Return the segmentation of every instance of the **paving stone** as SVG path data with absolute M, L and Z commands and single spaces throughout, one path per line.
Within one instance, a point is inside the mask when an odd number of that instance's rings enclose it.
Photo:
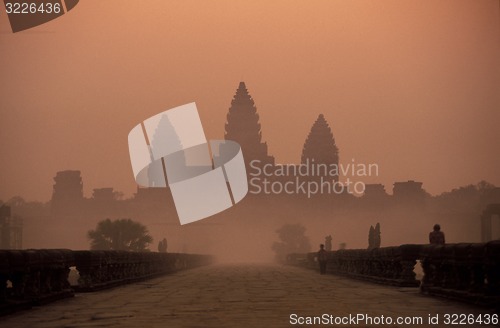
M 416 288 L 402 288 L 378 285 L 331 275 L 320 275 L 315 272 L 292 267 L 265 265 L 217 265 L 181 272 L 147 281 L 98 292 L 77 294 L 73 299 L 68 299 L 0 318 L 0 327 L 27 328 L 138 327 L 291 327 L 290 314 L 295 313 L 301 316 L 318 316 L 325 313 L 340 316 L 367 314 L 371 316 L 419 316 L 427 320 L 429 314 L 442 316 L 446 313 L 483 314 L 489 311 L 462 303 L 421 295 Z M 371 327 L 368 325 L 332 325 L 332 327 Z M 442 325 L 421 325 L 417 327 L 447 327 Z M 396 325 L 377 325 L 384 328 L 397 327 Z M 486 327 L 479 325 L 469 325 L 466 327 Z M 406 325 L 401 327 L 412 327 L 416 325 Z

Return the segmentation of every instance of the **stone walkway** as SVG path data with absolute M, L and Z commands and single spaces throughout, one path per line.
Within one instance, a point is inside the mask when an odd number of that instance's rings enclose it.
M 286 266 L 246 265 L 217 265 L 177 273 L 144 282 L 93 293 L 78 294 L 73 298 L 60 301 L 5 317 L 0 317 L 0 327 L 18 328 L 97 327 L 264 327 L 292 327 L 305 326 L 298 323 L 299 317 L 328 315 L 343 316 L 362 314 L 371 316 L 373 320 L 390 317 L 394 320 L 398 317 L 421 317 L 424 323 L 403 325 L 391 324 L 369 325 L 361 321 L 356 324 L 337 324 L 333 321 L 324 327 L 452 327 L 443 324 L 444 315 L 453 313 L 477 315 L 487 313 L 485 310 L 464 304 L 421 295 L 416 288 L 406 288 L 388 287 L 330 275 L 322 276 L 311 271 Z M 427 325 L 428 315 L 434 316 L 439 315 L 440 325 Z M 462 327 L 486 327 L 478 324 L 459 326 Z M 292 313 L 298 316 L 291 319 Z

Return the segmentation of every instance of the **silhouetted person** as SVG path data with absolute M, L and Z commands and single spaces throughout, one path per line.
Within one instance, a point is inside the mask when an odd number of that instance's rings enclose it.
M 328 253 L 324 248 L 324 246 L 322 243 L 320 246 L 320 250 L 318 251 L 317 256 L 320 268 L 320 274 L 326 274 L 326 267 L 327 263 Z
M 325 237 L 325 247 L 326 251 L 332 251 L 332 239 L 331 235 L 329 235 Z
M 433 228 L 433 231 L 429 233 L 429 240 L 430 244 L 440 245 L 444 245 L 445 243 L 445 236 L 443 232 L 441 231 L 440 230 L 440 226 L 439 224 L 435 224 Z

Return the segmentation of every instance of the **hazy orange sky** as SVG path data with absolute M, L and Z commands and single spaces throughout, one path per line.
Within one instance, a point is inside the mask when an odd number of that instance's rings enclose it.
M 318 114 L 323 113 L 331 126 L 339 148 L 341 162 L 355 161 L 380 164 L 380 176 L 365 182 L 382 182 L 391 193 L 393 181 L 420 180 L 426 190 L 435 194 L 484 179 L 500 186 L 500 62 L 500 14 L 499 0 L 406 0 L 249 1 L 83 0 L 69 13 L 47 24 L 19 33 L 12 34 L 2 3 L 0 17 L 0 175 L 0 200 L 20 195 L 29 200 L 50 200 L 55 171 L 75 168 L 82 171 L 86 196 L 90 197 L 93 188 L 112 186 L 129 196 L 136 190 L 128 154 L 127 135 L 131 128 L 146 118 L 171 107 L 196 101 L 208 138 L 222 138 L 227 111 L 239 81 L 244 80 L 256 103 L 261 119 L 264 139 L 278 163 L 298 163 L 306 135 Z

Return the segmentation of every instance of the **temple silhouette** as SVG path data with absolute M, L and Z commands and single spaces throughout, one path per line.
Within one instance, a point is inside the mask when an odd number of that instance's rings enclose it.
M 80 170 L 67 170 L 58 172 L 54 178 L 53 192 L 51 202 L 51 207 L 54 213 L 61 215 L 70 214 L 71 212 L 80 210 L 84 207 L 83 184 Z
M 287 171 L 280 177 L 270 177 L 271 181 L 287 182 L 295 178 L 289 172 L 296 172 L 298 166 L 303 165 L 315 166 L 327 165 L 339 165 L 339 148 L 336 143 L 334 135 L 331 128 L 323 114 L 319 114 L 312 126 L 304 142 L 299 164 L 275 164 L 275 158 L 268 152 L 268 144 L 262 140 L 263 130 L 255 102 L 246 85 L 242 80 L 238 86 L 230 104 L 224 129 L 224 139 L 238 142 L 241 146 L 248 175 L 252 173 L 256 167 L 270 166 L 279 169 L 286 165 Z M 83 184 L 80 171 L 74 170 L 57 172 L 54 180 L 53 195 L 51 201 L 52 214 L 57 216 L 73 214 L 77 212 L 92 213 L 96 215 L 105 213 L 110 214 L 118 212 L 134 212 L 154 208 L 159 212 L 173 208 L 169 188 L 146 188 L 138 187 L 135 195 L 130 199 L 123 201 L 127 210 L 120 210 L 120 206 L 112 205 L 118 201 L 116 192 L 110 187 L 94 189 L 92 198 L 86 199 L 83 195 Z M 429 196 L 422 187 L 424 183 L 411 180 L 394 182 L 392 195 L 388 195 L 383 184 L 366 184 L 364 192 L 359 198 L 349 194 L 346 201 L 337 201 L 336 206 L 341 207 L 349 202 L 359 204 L 368 209 L 375 209 L 390 206 L 401 206 L 416 210 L 424 209 L 426 200 Z M 325 171 L 320 173 L 298 177 L 300 181 L 314 181 L 324 176 Z M 340 174 L 328 174 L 327 178 L 334 182 L 339 182 Z M 162 138 L 175 136 L 157 136 L 152 142 L 152 146 L 160 142 Z M 485 203 L 482 208 L 491 203 L 496 203 L 497 196 Z M 328 199 L 335 198 L 337 194 L 326 195 Z M 157 161 L 158 169 L 162 171 L 162 163 Z
M 320 168 L 339 164 L 339 150 L 337 146 L 331 129 L 323 114 L 319 114 L 318 118 L 313 124 L 303 146 L 301 157 L 298 164 L 276 164 L 274 156 L 269 154 L 267 143 L 262 141 L 262 129 L 255 103 L 246 86 L 245 82 L 241 81 L 233 98 L 227 116 L 227 121 L 225 125 L 225 139 L 238 142 L 241 146 L 249 180 L 252 186 L 257 187 L 260 191 L 264 188 L 263 183 L 277 183 L 281 184 L 294 183 L 295 178 L 297 183 L 312 181 L 320 183 L 325 180 L 329 183 L 338 182 L 339 174 L 329 174 L 324 169 L 321 173 Z M 267 172 L 279 170 L 278 176 L 266 177 L 264 181 L 257 179 L 252 180 L 252 176 L 262 175 L 262 169 L 267 166 Z M 299 177 L 295 176 L 301 166 L 306 166 L 311 169 L 310 173 Z
M 201 248 L 210 243 L 209 233 L 199 234 L 198 228 L 203 226 L 203 232 L 210 226 L 216 229 L 218 225 L 232 226 L 237 231 L 242 223 L 272 234 L 273 229 L 290 222 L 304 222 L 322 232 L 320 227 L 326 224 L 348 231 L 354 225 L 364 233 L 358 238 L 364 241 L 366 228 L 374 222 L 380 222 L 384 226 L 388 224 L 404 229 L 410 224 L 420 229 L 414 235 L 426 236 L 429 228 L 438 221 L 449 231 L 449 226 L 460 221 L 456 234 L 458 240 L 486 241 L 498 238 L 496 224 L 499 213 L 500 189 L 485 182 L 460 188 L 435 196 L 426 193 L 422 182 L 411 180 L 395 182 L 391 189 L 379 183 L 366 184 L 363 194 L 334 193 L 300 194 L 250 192 L 255 184 L 250 184 L 255 173 L 256 167 L 268 166 L 270 171 L 277 170 L 282 175 L 270 177 L 268 182 L 282 185 L 289 183 L 322 183 L 322 178 L 337 182 L 347 178 L 341 174 L 327 174 L 319 169 L 315 174 L 295 175 L 305 165 L 322 167 L 340 165 L 339 147 L 336 143 L 332 128 L 323 114 L 319 113 L 304 140 L 300 157 L 293 164 L 277 164 L 263 137 L 263 130 L 255 102 L 244 82 L 240 82 L 230 103 L 224 128 L 224 139 L 238 142 L 241 146 L 249 180 L 249 192 L 239 205 L 212 218 L 180 229 L 177 215 L 169 187 L 151 188 L 137 187 L 136 193 L 130 198 L 123 198 L 123 194 L 108 185 L 95 186 L 90 197 L 85 197 L 83 190 L 84 178 L 79 170 L 68 170 L 57 172 L 54 178 L 52 199 L 47 203 L 6 204 L 12 207 L 14 216 L 5 208 L 0 221 L 2 239 L 7 248 L 20 248 L 22 233 L 28 247 L 54 247 L 51 240 L 44 237 L 57 229 L 59 238 L 57 246 L 81 247 L 87 243 L 84 230 L 93 228 L 98 221 L 107 218 L 133 218 L 142 222 L 163 238 L 168 231 L 173 246 L 176 242 L 184 249 L 184 241 L 188 235 L 193 234 Z M 173 137 L 157 135 L 151 142 L 154 146 L 164 138 Z M 342 240 L 338 242 L 351 245 L 351 240 Z M 158 169 L 163 169 L 163 163 L 158 161 Z M 144 172 L 153 180 L 152 172 Z M 18 216 L 24 221 L 11 219 Z

